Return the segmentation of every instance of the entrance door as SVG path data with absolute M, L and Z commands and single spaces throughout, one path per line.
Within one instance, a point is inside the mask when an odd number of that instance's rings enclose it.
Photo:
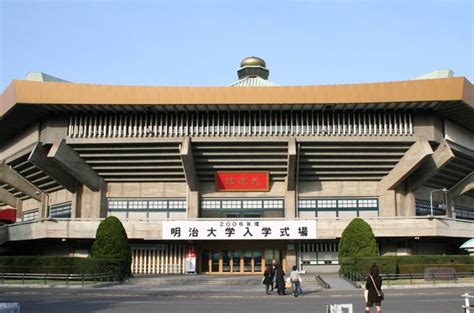
M 201 254 L 201 271 L 204 273 L 263 273 L 263 260 L 262 256 L 263 254 L 261 250 L 203 250 Z

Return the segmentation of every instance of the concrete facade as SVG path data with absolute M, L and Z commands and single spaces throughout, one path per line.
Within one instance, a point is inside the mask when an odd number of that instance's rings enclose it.
M 473 150 L 461 140 L 454 142 L 448 138 L 443 126 L 446 121 L 456 126 L 455 138 L 472 138 L 473 104 L 467 94 L 474 89 L 466 79 L 450 78 L 437 81 L 417 81 L 331 87 L 237 87 L 182 89 L 145 89 L 138 93 L 131 87 L 105 87 L 99 90 L 93 85 L 35 82 L 16 82 L 2 94 L 0 129 L 9 132 L 15 127 L 16 133 L 7 139 L 0 136 L 0 158 L 2 165 L 0 208 L 16 207 L 19 222 L 0 227 L 0 240 L 6 253 L 22 253 L 19 243 L 44 247 L 42 254 L 62 254 L 86 256 L 101 220 L 111 215 L 119 216 L 123 223 L 133 247 L 133 270 L 142 274 L 185 273 L 186 254 L 193 249 L 197 250 L 197 271 L 203 273 L 259 273 L 274 258 L 288 269 L 297 264 L 303 270 L 323 272 L 337 267 L 337 243 L 344 229 L 354 217 L 362 217 L 371 225 L 383 255 L 458 253 L 458 243 L 474 236 Z M 222 236 L 216 239 L 169 238 L 168 227 L 190 222 L 205 223 L 210 230 L 218 223 L 268 223 L 271 227 L 287 221 L 289 226 L 303 223 L 317 232 L 307 239 L 303 237 L 274 240 L 249 240 Z M 243 172 L 265 171 L 269 178 L 269 191 L 216 191 L 215 173 L 220 171 Z M 19 108 L 26 104 L 35 109 L 41 103 L 37 117 L 26 126 L 11 124 L 9 117 L 27 118 Z M 447 106 L 458 108 L 459 116 L 447 110 Z M 48 106 L 55 106 L 57 115 L 49 111 Z

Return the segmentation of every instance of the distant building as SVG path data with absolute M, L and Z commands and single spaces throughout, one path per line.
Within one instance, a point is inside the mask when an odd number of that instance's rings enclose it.
M 362 217 L 372 226 L 381 255 L 457 254 L 462 243 L 474 236 L 474 110 L 473 85 L 464 77 L 452 77 L 391 82 L 318 86 L 280 86 L 269 81 L 269 71 L 263 59 L 251 57 L 241 61 L 237 81 L 226 87 L 135 87 L 69 83 L 45 74 L 32 74 L 34 81 L 13 81 L 0 97 L 0 209 L 17 208 L 17 222 L 0 227 L 1 253 L 10 255 L 21 254 L 87 256 L 100 220 L 113 214 L 122 220 L 133 248 L 132 271 L 137 274 L 183 273 L 194 270 L 200 273 L 259 273 L 274 259 L 288 269 L 295 264 L 307 271 L 335 271 L 338 267 L 338 241 L 343 230 L 353 217 Z

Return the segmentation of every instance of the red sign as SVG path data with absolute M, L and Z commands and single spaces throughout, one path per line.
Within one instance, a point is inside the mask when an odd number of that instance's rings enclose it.
M 215 173 L 216 191 L 269 191 L 269 175 L 268 171 L 219 171 Z
M 17 212 L 16 209 L 12 208 L 6 208 L 8 209 L 0 210 L 0 223 L 2 223 L 11 224 L 16 222 L 16 216 Z

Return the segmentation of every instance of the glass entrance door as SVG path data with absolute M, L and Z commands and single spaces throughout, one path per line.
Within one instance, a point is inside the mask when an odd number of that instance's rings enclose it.
M 267 249 L 265 254 L 260 250 L 203 250 L 201 254 L 201 271 L 204 273 L 262 273 L 263 269 L 263 255 L 267 256 Z

